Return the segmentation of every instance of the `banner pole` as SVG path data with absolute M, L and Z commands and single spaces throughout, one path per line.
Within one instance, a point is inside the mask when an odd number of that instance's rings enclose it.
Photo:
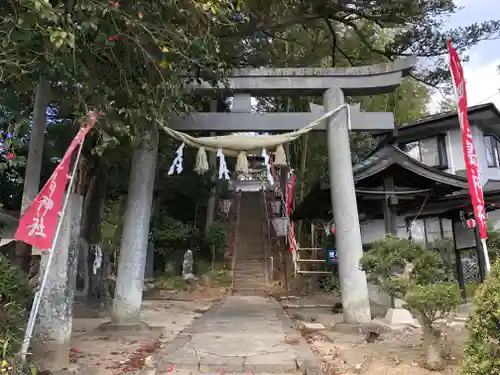
M 485 269 L 487 273 L 489 273 L 491 268 L 491 266 L 489 256 L 487 246 L 486 239 L 481 239 L 481 241 L 483 252 L 485 263 Z
M 32 336 L 39 308 L 48 277 L 51 265 L 53 261 L 54 253 L 57 242 L 61 229 L 72 188 L 75 179 L 76 171 L 83 148 L 84 138 L 83 138 L 79 146 L 70 178 L 67 190 L 54 236 L 51 248 L 49 252 L 47 263 L 39 289 L 35 294 L 23 342 L 19 355 L 22 364 L 25 362 L 26 356 L 28 351 Z

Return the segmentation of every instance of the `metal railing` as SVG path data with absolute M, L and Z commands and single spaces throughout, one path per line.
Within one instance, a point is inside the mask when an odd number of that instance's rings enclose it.
M 272 266 L 274 268 L 273 260 L 272 262 L 271 257 L 271 242 L 270 225 L 270 221 L 267 204 L 265 189 L 264 185 L 262 189 L 261 201 L 263 206 L 262 214 L 263 218 L 262 223 L 263 228 L 264 244 L 265 268 L 265 273 L 266 283 L 273 279 L 274 269 L 269 268 Z
M 240 228 L 240 218 L 241 196 L 241 191 L 235 192 L 236 206 L 236 222 L 234 228 L 233 247 L 232 251 L 231 268 L 231 292 L 234 288 L 234 272 L 237 253 L 238 252 L 239 242 L 238 240 Z
M 323 251 L 325 249 L 315 247 L 307 248 L 303 248 L 297 247 L 295 250 L 295 256 L 293 260 L 295 269 L 295 274 L 320 274 L 326 275 L 331 274 L 331 271 L 326 270 L 305 270 L 301 268 L 301 263 L 310 264 L 326 264 L 326 259 L 318 259 L 317 256 L 318 253 Z M 312 258 L 301 258 L 300 251 L 308 251 L 313 252 Z

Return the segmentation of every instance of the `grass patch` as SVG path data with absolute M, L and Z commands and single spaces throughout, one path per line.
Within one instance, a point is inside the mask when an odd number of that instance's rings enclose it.
M 162 275 L 156 278 L 154 282 L 155 287 L 164 290 L 193 291 L 202 286 L 209 287 L 214 287 L 227 288 L 231 286 L 232 282 L 231 274 L 226 264 L 216 264 L 213 269 L 209 264 L 199 264 L 198 267 L 199 275 L 196 275 L 197 279 L 186 281 L 181 277 L 183 276 L 167 274 Z
M 465 286 L 466 297 L 469 298 L 470 298 L 474 297 L 479 286 L 479 284 L 477 283 L 466 283 Z
M 160 289 L 167 290 L 182 290 L 187 284 L 187 282 L 183 280 L 180 276 L 163 275 L 155 279 L 154 283 L 155 287 Z

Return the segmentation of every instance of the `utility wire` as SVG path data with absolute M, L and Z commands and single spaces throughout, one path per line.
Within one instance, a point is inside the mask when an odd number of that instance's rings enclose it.
M 377 191 L 369 190 L 355 189 L 356 193 L 368 194 L 393 195 L 409 195 L 413 194 L 424 193 L 432 191 L 432 189 L 421 189 L 417 190 L 399 191 Z
M 478 105 L 483 103 L 484 102 L 497 96 L 500 95 L 500 91 L 480 101 L 473 105 Z

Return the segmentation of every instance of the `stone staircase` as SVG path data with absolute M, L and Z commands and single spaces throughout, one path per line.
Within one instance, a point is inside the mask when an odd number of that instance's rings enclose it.
M 262 192 L 242 192 L 241 196 L 239 225 L 238 226 L 237 249 L 235 255 L 235 260 L 233 274 L 233 294 L 240 295 L 251 295 L 264 296 L 266 288 L 265 264 L 266 264 L 264 245 L 263 221 L 262 206 Z

